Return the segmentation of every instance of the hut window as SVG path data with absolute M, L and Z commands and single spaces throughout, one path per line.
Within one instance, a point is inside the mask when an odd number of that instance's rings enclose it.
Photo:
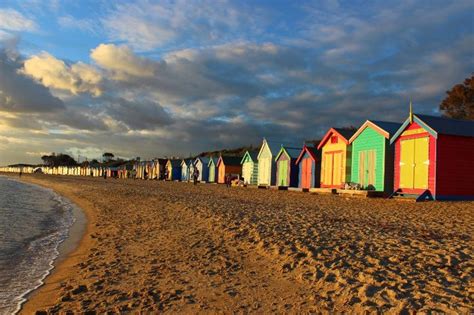
M 336 136 L 332 136 L 331 139 L 331 143 L 333 144 L 338 143 L 338 137 Z

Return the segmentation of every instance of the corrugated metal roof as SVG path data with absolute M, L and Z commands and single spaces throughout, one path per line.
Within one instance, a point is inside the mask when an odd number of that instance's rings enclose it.
M 416 114 L 415 116 L 421 120 L 434 130 L 436 133 L 441 134 L 451 135 L 464 136 L 474 137 L 474 121 L 467 121 L 426 115 Z
M 348 140 L 352 137 L 357 130 L 358 129 L 346 128 L 332 128 L 334 129 L 345 138 Z
M 201 160 L 202 163 L 206 165 L 209 163 L 210 159 L 209 157 L 197 157 L 195 161 L 200 160 Z
M 401 126 L 402 125 L 401 123 L 391 122 L 382 121 L 370 120 L 370 122 L 371 122 L 389 133 L 389 137 L 396 133 Z

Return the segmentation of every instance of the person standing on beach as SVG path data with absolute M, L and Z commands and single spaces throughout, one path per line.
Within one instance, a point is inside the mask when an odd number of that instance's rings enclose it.
M 228 189 L 231 185 L 231 178 L 230 174 L 226 174 L 225 179 L 226 186 Z
M 198 180 L 199 174 L 199 170 L 196 168 L 195 167 L 193 174 L 193 181 L 194 185 L 196 185 Z
M 19 174 L 20 179 L 22 175 L 22 169 L 20 169 Z

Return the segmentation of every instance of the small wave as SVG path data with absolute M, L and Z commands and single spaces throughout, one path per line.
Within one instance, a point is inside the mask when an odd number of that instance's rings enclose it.
M 14 314 L 18 313 L 28 294 L 42 285 L 45 279 L 54 267 L 54 262 L 59 255 L 58 247 L 68 236 L 69 230 L 75 220 L 73 213 L 73 204 L 66 199 L 62 197 L 50 190 L 34 185 L 37 190 L 41 193 L 47 193 L 51 199 L 51 213 L 55 218 L 49 222 L 55 228 L 47 234 L 30 240 L 29 244 L 25 247 L 20 260 L 12 266 L 13 270 L 4 270 L 9 273 L 11 278 L 6 285 L 2 284 L 0 291 L 0 314 Z M 13 271 L 14 278 L 11 276 Z

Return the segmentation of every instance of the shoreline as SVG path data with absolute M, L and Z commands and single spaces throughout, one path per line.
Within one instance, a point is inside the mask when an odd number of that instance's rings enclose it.
M 90 242 L 86 241 L 87 236 L 90 236 L 92 229 L 92 225 L 94 218 L 93 210 L 84 202 L 53 185 L 45 185 L 44 181 L 39 181 L 32 177 L 27 177 L 23 176 L 21 177 L 7 176 L 22 182 L 39 186 L 43 188 L 50 189 L 62 198 L 71 203 L 73 215 L 75 221 L 69 229 L 67 238 L 59 244 L 58 249 L 59 254 L 53 263 L 53 267 L 42 281 L 43 283 L 38 287 L 30 292 L 24 297 L 26 300 L 21 306 L 17 314 L 34 314 L 37 310 L 46 309 L 54 305 L 54 303 L 59 297 L 57 294 L 61 285 L 61 281 L 65 279 L 80 259 L 81 257 L 85 256 L 91 246 Z

